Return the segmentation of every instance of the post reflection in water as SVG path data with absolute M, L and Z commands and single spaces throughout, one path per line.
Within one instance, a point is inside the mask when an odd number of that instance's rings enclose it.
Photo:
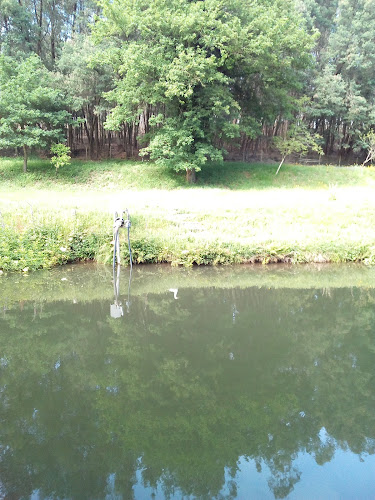
M 125 316 L 108 314 L 108 293 L 100 300 L 100 289 L 93 298 L 78 297 L 72 277 L 60 285 L 68 288 L 56 299 L 43 297 L 22 301 L 17 297 L 5 297 L 0 322 L 0 499 L 77 499 L 208 498 L 369 498 L 374 494 L 375 412 L 375 290 L 361 288 L 313 289 L 210 287 L 168 285 L 160 290 L 160 275 L 155 272 L 154 285 L 132 291 L 132 303 Z M 121 307 L 121 295 L 116 274 L 114 305 Z
M 123 304 L 120 295 L 120 285 L 121 267 L 118 263 L 117 266 L 113 266 L 113 278 L 114 298 L 114 302 L 110 308 L 110 314 L 112 318 L 116 319 L 121 317 L 124 315 Z M 128 282 L 128 292 L 127 299 L 125 303 L 126 307 L 126 312 L 129 313 L 130 311 L 130 295 L 132 275 L 132 265 L 130 268 Z

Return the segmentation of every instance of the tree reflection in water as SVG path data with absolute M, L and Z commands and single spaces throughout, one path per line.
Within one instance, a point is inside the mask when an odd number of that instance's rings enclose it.
M 236 476 L 240 456 L 254 461 L 260 474 L 267 469 L 269 487 L 276 498 L 285 498 L 302 478 L 294 459 L 302 452 L 310 454 L 318 464 L 330 462 L 337 449 L 349 449 L 358 456 L 375 453 L 375 393 L 373 388 L 375 372 L 375 292 L 362 289 L 332 289 L 328 294 L 322 290 L 262 289 L 180 289 L 177 301 L 167 289 L 163 295 L 150 293 L 133 297 L 129 314 L 115 320 L 108 314 L 108 301 L 19 303 L 5 312 L 0 322 L 0 455 L 0 491 L 9 499 L 27 498 L 38 489 L 41 498 L 99 499 L 111 494 L 124 499 L 133 499 L 137 476 L 141 475 L 142 483 L 169 498 L 175 493 L 201 498 L 237 498 Z

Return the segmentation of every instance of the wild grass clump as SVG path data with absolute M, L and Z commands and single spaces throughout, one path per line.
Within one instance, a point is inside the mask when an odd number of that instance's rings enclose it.
M 101 217 L 95 214 L 77 215 L 68 216 L 58 212 L 50 213 L 38 212 L 25 218 L 25 212 L 13 212 L 4 215 L 3 222 L 4 227 L 0 231 L 0 269 L 7 271 L 25 271 L 47 268 L 71 262 L 94 259 L 104 245 L 110 241 L 110 234 L 107 227 L 101 222 Z

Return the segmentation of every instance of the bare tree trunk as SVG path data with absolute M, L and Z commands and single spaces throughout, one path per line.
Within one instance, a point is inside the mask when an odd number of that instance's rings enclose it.
M 100 116 L 96 115 L 94 117 L 94 134 L 95 154 L 95 159 L 98 159 L 99 155 L 100 150 L 101 152 L 99 133 L 99 117 Z
M 27 168 L 28 154 L 27 145 L 23 145 L 23 172 L 25 173 L 27 172 Z
M 35 1 L 34 2 L 34 8 L 36 23 L 38 27 L 37 42 L 37 54 L 40 58 L 41 57 L 42 49 L 42 36 L 43 14 L 43 0 L 39 0 L 39 10 Z
M 77 8 L 78 6 L 76 1 L 73 5 L 72 22 L 72 32 L 74 35 L 76 28 L 76 22 L 77 12 Z
M 95 159 L 95 139 L 94 135 L 95 123 L 95 115 L 92 108 L 88 105 L 85 110 L 83 108 L 83 114 L 85 119 L 84 123 L 84 127 L 89 145 L 89 155 L 91 160 Z
M 51 14 L 50 18 L 51 30 L 51 38 L 50 42 L 51 52 L 51 59 L 53 67 L 55 65 L 56 57 L 56 32 L 55 28 L 56 18 L 56 8 L 55 1 L 53 0 L 51 3 Z
M 284 156 L 281 161 L 275 174 L 275 176 L 277 175 L 280 170 L 280 169 L 283 164 L 286 157 L 287 156 Z
M 193 169 L 186 169 L 186 179 L 189 184 L 192 184 L 196 182 L 196 172 L 195 168 L 191 168 Z
M 108 133 L 108 154 L 111 159 L 112 156 L 112 147 L 111 145 L 112 135 L 110 131 Z
M 68 126 L 68 130 L 67 137 L 68 146 L 72 151 L 73 149 L 73 145 L 74 141 L 73 136 L 73 127 L 70 123 Z
M 138 128 L 134 121 L 132 125 L 132 139 L 131 137 L 132 146 L 131 144 L 132 149 L 131 154 L 133 158 L 137 155 L 138 155 L 138 146 L 137 142 Z

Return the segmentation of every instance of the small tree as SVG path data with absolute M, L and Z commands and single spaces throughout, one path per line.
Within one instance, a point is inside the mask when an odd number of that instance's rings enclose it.
M 362 137 L 363 145 L 367 150 L 367 154 L 366 158 L 362 164 L 362 166 L 365 166 L 365 164 L 370 162 L 372 163 L 375 159 L 375 132 L 372 130 L 366 134 Z
M 30 147 L 37 147 L 44 148 L 53 142 L 61 140 L 64 136 L 64 126 L 68 120 L 69 114 L 66 110 L 66 104 L 60 92 L 54 88 L 52 76 L 43 65 L 38 57 L 34 55 L 20 62 L 4 56 L 0 57 L 0 148 L 22 148 L 24 158 L 23 171 L 27 172 L 28 151 Z
M 300 154 L 302 156 L 306 155 L 310 150 L 319 153 L 320 155 L 324 154 L 322 149 L 318 142 L 320 138 L 318 134 L 311 135 L 305 125 L 301 124 L 299 125 L 292 125 L 289 129 L 285 137 L 274 137 L 274 144 L 281 154 L 282 158 L 275 175 L 277 175 L 287 156 L 296 153 Z
M 54 156 L 51 157 L 51 164 L 55 167 L 56 171 L 56 176 L 59 168 L 70 164 L 70 158 L 71 160 L 70 152 L 70 148 L 62 143 L 58 143 L 51 146 L 51 152 Z

